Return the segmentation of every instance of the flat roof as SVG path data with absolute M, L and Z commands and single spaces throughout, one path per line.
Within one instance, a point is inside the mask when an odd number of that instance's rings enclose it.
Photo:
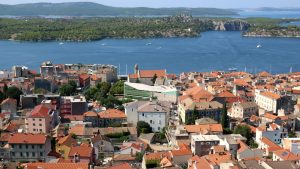
M 127 85 L 134 88 L 138 90 L 141 90 L 153 92 L 175 92 L 178 90 L 174 87 L 166 86 L 163 85 L 159 86 L 152 86 L 140 83 L 137 83 L 125 82 L 125 85 Z

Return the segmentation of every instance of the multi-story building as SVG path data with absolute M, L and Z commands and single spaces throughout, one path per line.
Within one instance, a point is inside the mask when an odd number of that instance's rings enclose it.
M 124 105 L 125 109 L 125 113 L 127 116 L 127 120 L 128 124 L 136 125 L 138 121 L 144 121 L 150 124 L 151 127 L 154 132 L 158 132 L 159 131 L 168 125 L 168 120 L 169 114 L 171 110 L 172 105 L 170 102 L 152 101 L 138 101 L 134 102 L 128 103 Z
M 6 113 L 6 112 L 10 113 L 12 117 L 16 115 L 17 111 L 17 100 L 10 98 L 5 99 L 3 102 L 2 100 L 1 107 L 1 113 Z
M 46 162 L 46 158 L 48 154 L 51 150 L 51 139 L 47 136 L 43 134 L 15 133 L 17 134 L 12 134 L 8 142 L 11 148 L 11 161 L 38 161 L 42 161 Z
M 50 131 L 57 123 L 56 119 L 57 113 L 46 107 L 42 105 L 39 105 L 35 107 L 26 118 L 25 121 L 25 126 L 26 132 L 31 133 L 49 133 Z
M 255 101 L 258 106 L 268 111 L 273 111 L 271 112 L 277 113 L 277 110 L 280 109 L 281 105 L 281 96 L 277 94 L 272 92 L 256 90 L 255 93 Z
M 126 98 L 133 98 L 139 100 L 146 100 L 155 99 L 161 101 L 169 101 L 175 103 L 177 102 L 178 92 L 176 88 L 171 86 L 151 86 L 146 84 L 138 83 L 125 82 L 124 85 L 124 94 Z
M 63 116 L 65 114 L 74 115 L 82 115 L 86 112 L 88 111 L 88 106 L 86 100 L 84 96 L 79 95 L 77 96 L 70 96 L 62 97 L 61 100 L 60 108 L 60 112 Z
M 234 103 L 233 104 L 231 110 L 228 114 L 229 116 L 233 118 L 237 118 L 242 119 L 251 117 L 252 115 L 256 115 L 258 112 L 258 107 L 256 103 L 254 102 L 236 102 Z
M 185 100 L 179 103 L 178 106 L 178 112 L 182 122 L 186 124 L 194 123 L 196 119 L 204 118 L 208 117 L 217 121 L 221 121 L 221 117 L 223 106 L 222 104 L 216 101 L 208 102 L 195 102 L 190 99 L 185 99 Z
M 218 136 L 216 135 L 192 135 L 191 138 L 191 149 L 193 154 L 196 155 L 201 156 L 208 155 L 211 150 L 211 147 L 215 146 L 220 144 L 220 140 Z
M 98 113 L 100 122 L 100 126 L 105 127 L 107 127 L 115 125 L 121 125 L 126 122 L 126 114 L 124 112 L 117 109 L 109 109 L 102 112 Z

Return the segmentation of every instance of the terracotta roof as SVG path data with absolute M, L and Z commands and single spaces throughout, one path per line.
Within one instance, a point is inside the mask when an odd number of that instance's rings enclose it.
M 57 143 L 61 145 L 65 145 L 72 146 L 70 145 L 75 144 L 78 142 L 73 138 L 72 138 L 71 134 L 70 134 L 66 136 L 60 139 L 59 139 Z
M 227 91 L 223 91 L 223 92 L 218 94 L 218 97 L 237 97 L 231 93 Z
M 207 159 L 214 164 L 221 165 L 219 164 L 224 163 L 232 160 L 231 154 L 228 152 L 220 154 L 210 154 L 203 157 Z
M 270 113 L 265 113 L 264 117 L 269 119 L 274 120 L 279 117 Z
M 258 73 L 258 76 L 263 77 L 273 76 L 271 74 L 265 71 Z
M 281 149 L 283 150 L 274 151 L 273 153 L 277 156 L 286 161 L 286 160 L 291 161 L 293 161 L 300 160 L 300 157 L 299 157 L 295 154 L 287 150 Z
M 185 129 L 186 129 L 188 133 L 197 133 L 206 134 L 210 132 L 223 132 L 223 129 L 221 124 L 205 124 L 203 125 L 185 125 Z
M 91 77 L 87 74 L 82 74 L 78 76 L 80 77 L 79 78 L 83 80 L 86 80 Z
M 261 141 L 268 146 L 269 151 L 273 152 L 274 151 L 281 150 L 282 148 L 278 145 L 273 142 L 267 138 L 266 137 L 262 137 Z
M 157 77 L 166 77 L 166 71 L 164 70 L 139 70 L 140 79 L 141 78 L 150 78 L 154 77 L 155 73 Z
M 17 100 L 16 99 L 8 98 L 4 100 L 3 100 L 1 104 L 2 105 L 8 103 L 17 104 Z
M 269 98 L 275 99 L 277 99 L 275 100 L 280 99 L 280 95 L 279 95 L 275 93 L 269 92 L 265 91 L 267 92 L 261 92 L 261 96 L 262 95 Z
M 159 160 L 165 157 L 170 158 L 170 156 L 169 152 L 158 152 L 154 153 L 146 153 L 144 157 L 146 161 L 147 160 Z
M 19 133 L 14 133 L 16 134 L 12 134 L 8 141 L 9 144 L 45 144 L 47 139 L 47 136 L 42 134 L 35 134 Z
M 93 149 L 94 148 L 86 146 L 82 145 L 84 146 L 80 145 L 82 146 L 75 146 L 71 147 L 70 151 L 68 156 L 71 157 L 72 157 L 76 154 L 79 154 L 79 157 L 82 158 L 82 157 L 85 158 L 90 158 L 92 157 Z
M 113 158 L 115 162 L 116 161 L 135 161 L 135 157 L 134 157 L 130 154 L 115 154 Z
M 212 146 L 212 150 L 213 149 L 215 153 L 225 152 L 225 148 L 227 148 L 223 145 L 215 145 L 217 146 Z
M 108 110 L 98 113 L 98 114 L 100 117 L 101 118 L 111 119 L 118 118 L 126 118 L 126 116 L 124 112 L 117 109 L 108 109 Z
M 194 95 L 202 91 L 203 90 L 205 90 L 201 87 L 197 86 L 190 88 L 185 91 L 184 90 L 185 95 Z
M 74 126 L 70 129 L 69 130 L 69 134 L 73 133 L 74 134 L 80 136 L 84 136 L 85 134 L 85 126 L 81 124 L 78 124 Z
M 92 111 L 87 111 L 89 112 L 86 112 L 82 115 L 85 116 L 94 117 L 98 117 L 98 114 L 97 113 Z
M 89 169 L 89 167 L 88 163 L 28 163 L 24 165 L 29 169 Z
M 111 167 L 107 167 L 106 169 L 131 169 L 133 168 L 129 165 L 131 164 L 125 163 L 121 163 L 123 164 L 119 164 Z
M 212 169 L 212 167 L 208 161 L 208 160 L 202 157 L 201 158 L 197 156 L 192 157 L 189 161 L 192 161 L 191 165 L 192 164 L 189 169 L 194 169 L 194 165 L 196 165 L 196 168 L 199 169 Z
M 173 156 L 180 156 L 191 155 L 192 157 L 192 151 L 188 148 L 181 148 L 183 149 L 176 150 L 172 150 L 171 153 Z
M 137 79 L 138 77 L 138 75 L 136 74 L 129 74 L 129 78 L 132 79 Z
M 31 112 L 29 116 L 31 118 L 44 118 L 50 115 L 48 114 L 50 110 L 50 109 L 42 105 L 39 105 L 35 107 Z
M 245 143 L 239 140 L 238 141 L 238 142 L 240 146 L 240 147 L 237 152 L 240 153 L 246 150 L 250 149 L 248 145 Z
M 173 165 L 171 161 L 166 157 L 164 157 L 160 162 L 161 167 L 171 167 Z
M 2 142 L 8 142 L 8 141 L 11 136 L 11 134 L 9 133 L 1 133 L 0 140 Z

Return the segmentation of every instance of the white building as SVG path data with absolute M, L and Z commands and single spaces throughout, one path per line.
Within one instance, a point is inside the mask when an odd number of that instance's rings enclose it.
M 268 126 L 270 127 L 265 126 L 257 127 L 256 132 L 256 141 L 259 145 L 261 143 L 261 139 L 264 137 L 268 138 L 271 141 L 277 144 L 281 144 L 281 140 L 284 138 L 288 137 L 287 130 L 288 129 L 282 128 L 284 127 L 278 125 L 274 123 L 273 123 Z
M 275 93 L 269 92 L 267 91 L 263 92 L 265 91 L 256 90 L 255 93 L 255 101 L 258 106 L 268 111 L 272 111 L 272 112 L 276 113 L 279 107 L 279 101 L 281 97 L 281 96 Z
M 127 121 L 129 125 L 131 125 L 130 124 L 134 126 L 136 125 L 138 121 L 144 121 L 150 124 L 151 127 L 154 132 L 158 132 L 162 129 L 168 125 L 168 119 L 171 107 L 171 103 L 169 102 L 155 101 L 135 101 L 137 102 L 133 102 L 125 104 L 124 105 L 125 109 L 125 113 L 127 117 Z

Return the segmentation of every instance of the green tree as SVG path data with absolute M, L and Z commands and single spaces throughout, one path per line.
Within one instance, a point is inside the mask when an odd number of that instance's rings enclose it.
M 77 86 L 75 81 L 70 81 L 66 84 L 62 85 L 61 86 L 59 89 L 60 95 L 63 96 L 71 96 L 76 94 L 76 90 Z
M 251 130 L 249 126 L 245 125 L 240 125 L 236 126 L 234 130 L 234 134 L 240 134 L 247 139 L 247 143 L 249 146 L 250 142 L 250 141 L 252 138 Z
M 124 81 L 119 80 L 119 82 L 118 80 L 115 84 L 114 83 L 110 89 L 110 94 L 113 95 L 117 95 L 124 94 Z
M 143 133 L 147 134 L 145 133 L 151 133 L 152 132 L 152 128 L 151 127 L 148 123 L 143 121 L 139 121 L 137 124 L 137 128 L 136 126 L 137 130 L 137 132 L 138 136 Z
M 0 91 L 0 102 L 5 99 L 5 94 L 4 93 Z
M 227 111 L 227 107 L 225 103 L 223 106 L 222 112 L 221 123 L 221 124 L 223 128 L 228 128 L 229 126 L 229 119 Z
M 145 153 L 137 152 L 136 155 L 135 160 L 139 162 L 142 162 L 144 154 Z
M 19 104 L 20 96 L 20 95 L 24 94 L 23 93 L 20 89 L 14 86 L 11 86 L 13 87 L 9 87 L 7 90 L 6 95 L 9 99 L 10 98 L 16 99 Z
M 157 75 L 156 72 L 151 80 L 153 84 L 155 84 L 157 77 Z

